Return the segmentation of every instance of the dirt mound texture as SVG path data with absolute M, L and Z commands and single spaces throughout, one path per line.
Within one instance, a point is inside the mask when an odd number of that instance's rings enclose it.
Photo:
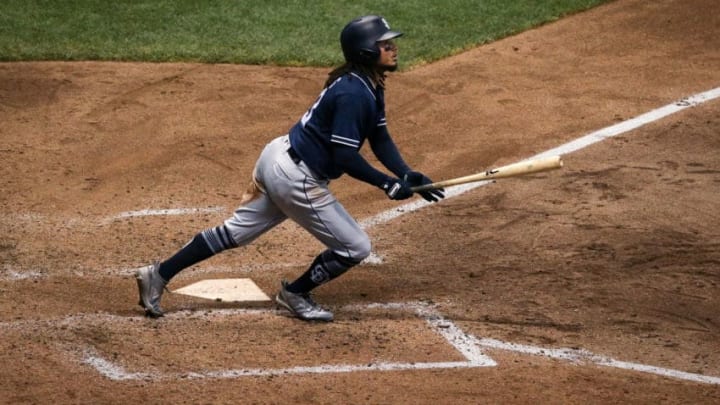
M 316 299 L 335 311 L 336 322 L 312 325 L 285 316 L 271 304 L 222 303 L 171 294 L 164 296 L 165 320 L 145 319 L 138 305 L 133 270 L 155 259 L 167 258 L 199 231 L 221 223 L 238 205 L 261 147 L 293 125 L 317 97 L 329 69 L 192 64 L 0 62 L 0 396 L 3 403 L 437 403 L 720 403 L 720 99 L 708 101 L 565 155 L 563 170 L 492 183 L 392 219 L 367 225 L 376 258 L 317 290 Z M 389 129 L 408 163 L 436 179 L 456 177 L 521 160 L 599 130 L 720 86 L 720 3 L 715 0 L 620 0 L 414 70 L 391 74 L 386 94 Z M 180 274 L 170 285 L 174 289 L 202 279 L 248 277 L 273 296 L 281 279 L 299 276 L 322 246 L 288 221 L 249 246 L 218 255 Z M 341 203 L 361 222 L 400 206 L 378 190 L 346 176 L 330 184 Z M 495 363 L 483 367 L 475 347 Z

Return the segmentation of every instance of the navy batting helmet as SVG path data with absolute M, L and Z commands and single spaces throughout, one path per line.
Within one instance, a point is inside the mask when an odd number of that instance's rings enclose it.
M 346 25 L 342 31 L 340 38 L 341 45 L 346 61 L 357 63 L 364 65 L 370 65 L 376 62 L 381 54 L 376 42 L 387 40 L 403 35 L 402 33 L 391 30 L 389 25 L 383 17 L 375 15 L 370 15 L 361 17 L 355 19 Z

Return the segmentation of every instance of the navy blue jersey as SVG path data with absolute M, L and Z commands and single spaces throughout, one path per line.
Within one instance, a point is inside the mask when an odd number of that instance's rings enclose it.
M 361 148 L 366 140 L 385 130 L 386 123 L 384 97 L 384 90 L 380 87 L 374 90 L 368 78 L 356 72 L 351 72 L 342 76 L 321 92 L 316 102 L 291 129 L 289 133 L 291 145 L 298 155 L 317 175 L 327 179 L 334 179 L 343 175 L 343 170 L 334 162 L 333 155 L 335 147 L 350 147 L 357 151 Z

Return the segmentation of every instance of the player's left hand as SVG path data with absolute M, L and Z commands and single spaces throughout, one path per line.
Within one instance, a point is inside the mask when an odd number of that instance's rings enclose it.
M 414 171 L 410 171 L 405 174 L 403 179 L 412 187 L 414 187 L 433 183 L 433 181 L 422 173 Z M 443 188 L 424 191 L 418 193 L 426 200 L 430 202 L 436 202 L 445 197 Z

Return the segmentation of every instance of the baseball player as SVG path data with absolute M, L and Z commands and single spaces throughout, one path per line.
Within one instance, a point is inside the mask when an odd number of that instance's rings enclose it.
M 392 200 L 404 200 L 414 195 L 410 187 L 432 183 L 428 177 L 410 168 L 402 158 L 387 129 L 384 100 L 385 72 L 397 70 L 398 50 L 394 40 L 403 33 L 391 30 L 386 20 L 380 16 L 370 15 L 355 19 L 345 26 L 340 37 L 345 63 L 331 72 L 317 100 L 286 135 L 278 137 L 265 146 L 255 165 L 251 189 L 232 216 L 219 226 L 202 231 L 170 258 L 142 268 L 136 273 L 141 305 L 150 317 L 164 316 L 159 303 L 167 283 L 182 270 L 223 251 L 245 245 L 288 218 L 293 220 L 324 244 L 327 248 L 314 259 L 305 273 L 292 282 L 283 281 L 274 300 L 302 320 L 333 321 L 333 314 L 316 303 L 309 294 L 313 289 L 341 275 L 367 257 L 372 250 L 368 236 L 328 189 L 328 182 L 346 173 L 357 179 L 378 187 Z M 392 175 L 376 169 L 358 153 L 367 140 L 378 159 Z M 444 197 L 444 189 L 420 192 L 424 199 L 435 202 Z

